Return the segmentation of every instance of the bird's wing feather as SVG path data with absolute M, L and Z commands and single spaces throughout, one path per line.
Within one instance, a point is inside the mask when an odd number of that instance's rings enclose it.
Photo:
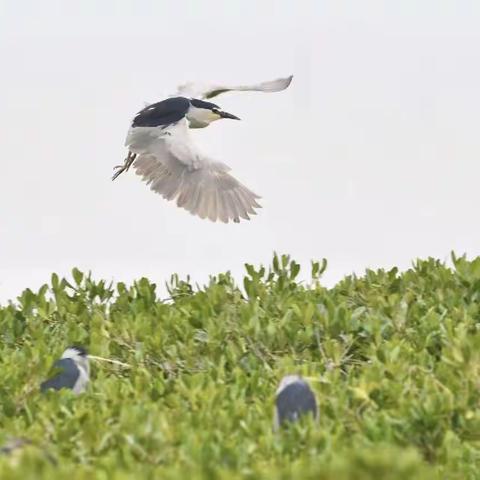
M 192 82 L 189 82 L 178 87 L 178 93 L 184 95 L 196 98 L 200 98 L 209 99 L 226 92 L 231 91 L 251 91 L 272 92 L 276 92 L 284 90 L 289 86 L 293 78 L 293 74 L 291 76 L 263 82 L 255 84 L 249 85 L 228 86 L 222 85 L 203 85 Z
M 215 221 L 220 220 L 226 223 L 230 220 L 238 222 L 240 218 L 249 219 L 249 215 L 256 213 L 254 209 L 261 207 L 256 201 L 259 197 L 230 175 L 228 166 L 220 162 L 213 161 L 201 153 L 194 144 L 189 133 L 187 122 L 185 118 L 174 125 L 157 131 L 132 128 L 127 139 L 127 145 L 132 152 L 138 155 L 133 165 L 137 172 L 150 187 L 154 191 L 168 200 L 176 200 L 177 205 L 195 215 Z
M 41 391 L 52 389 L 58 390 L 62 388 L 68 388 L 72 389 L 75 385 L 80 373 L 78 368 L 75 363 L 71 358 L 66 358 L 58 360 L 54 365 L 54 368 L 60 372 L 54 376 L 41 384 Z

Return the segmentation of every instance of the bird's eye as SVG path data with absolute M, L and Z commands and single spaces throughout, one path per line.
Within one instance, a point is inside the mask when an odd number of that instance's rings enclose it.
M 214 108 L 212 109 L 213 113 L 218 114 L 219 114 L 219 110 L 216 108 Z

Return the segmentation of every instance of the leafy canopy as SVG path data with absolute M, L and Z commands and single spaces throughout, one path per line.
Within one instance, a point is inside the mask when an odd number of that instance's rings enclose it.
M 269 268 L 248 265 L 241 289 L 228 273 L 212 277 L 208 285 L 198 288 L 174 275 L 168 286 L 169 300 L 159 300 L 155 285 L 144 278 L 129 286 L 108 284 L 74 269 L 71 281 L 52 275 L 51 282 L 35 293 L 27 288 L 15 302 L 0 308 L 0 443 L 11 437 L 25 437 L 33 441 L 15 454 L 0 456 L 0 479 L 52 479 L 281 479 L 294 478 L 327 480 L 406 479 L 478 479 L 480 456 L 480 310 L 480 259 L 453 258 L 452 268 L 434 259 L 418 261 L 407 271 L 367 271 L 363 277 L 348 276 L 331 289 L 323 288 L 320 279 L 327 262 L 312 263 L 310 283 L 298 282 L 300 266 L 287 256 L 275 256 Z M 296 372 L 308 377 L 319 403 L 320 419 L 318 426 L 306 419 L 276 434 L 272 432 L 274 393 L 281 376 Z M 86 394 L 76 397 L 69 391 L 39 393 L 39 385 L 66 346 L 73 343 L 85 345 L 91 354 L 118 360 L 128 365 L 92 362 L 92 381 Z

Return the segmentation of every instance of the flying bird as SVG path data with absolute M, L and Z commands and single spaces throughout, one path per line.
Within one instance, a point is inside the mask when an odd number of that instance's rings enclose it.
M 178 206 L 203 219 L 208 218 L 214 222 L 218 220 L 227 223 L 232 220 L 238 224 L 241 218 L 249 220 L 249 215 L 256 214 L 255 208 L 261 208 L 257 201 L 260 197 L 241 183 L 229 173 L 230 169 L 225 163 L 219 162 L 202 153 L 193 142 L 189 132 L 189 128 L 203 128 L 220 119 L 241 120 L 236 116 L 224 111 L 217 105 L 207 100 L 229 91 L 249 91 L 276 92 L 286 89 L 291 83 L 293 76 L 252 85 L 234 86 L 185 84 L 179 87 L 177 94 L 157 103 L 147 106 L 136 114 L 132 122 L 124 145 L 128 148 L 128 154 L 123 165 L 117 166 L 112 181 L 132 166 L 152 190 L 167 200 L 175 200 Z
M 315 420 L 318 416 L 318 410 L 315 396 L 308 383 L 298 375 L 288 375 L 283 377 L 277 390 L 276 395 L 274 418 L 274 430 L 278 430 L 280 426 L 284 425 L 287 422 L 294 422 L 304 415 L 311 414 Z
M 61 359 L 55 362 L 54 367 L 58 371 L 55 376 L 43 382 L 40 387 L 41 391 L 44 392 L 50 389 L 59 390 L 63 388 L 71 389 L 76 395 L 84 392 L 89 381 L 89 359 L 86 351 L 83 347 L 77 346 L 69 346 L 63 353 Z

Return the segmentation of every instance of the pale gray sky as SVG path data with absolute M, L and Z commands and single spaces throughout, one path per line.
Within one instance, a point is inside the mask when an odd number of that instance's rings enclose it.
M 230 270 L 239 276 L 245 263 L 269 263 L 273 251 L 289 253 L 306 266 L 311 259 L 329 258 L 326 280 L 330 285 L 344 274 L 370 267 L 408 267 L 413 258 L 431 256 L 446 258 L 451 250 L 479 254 L 480 224 L 478 220 L 480 140 L 480 2 L 472 0 L 305 1 L 212 0 L 192 1 L 102 0 L 63 1 L 3 0 L 0 4 L 0 152 L 0 303 L 17 295 L 24 287 L 38 288 L 53 271 L 65 276 L 74 265 L 103 278 L 129 281 L 144 275 L 161 284 L 174 271 L 203 283 L 209 274 Z M 236 177 L 263 197 L 261 213 L 250 222 L 224 225 L 198 219 L 151 192 L 132 172 L 111 183 L 112 167 L 125 159 L 124 140 L 131 116 L 147 101 L 158 101 L 184 80 L 238 83 L 267 80 L 292 73 L 296 76 L 289 90 L 276 94 L 237 93 L 219 97 L 216 103 L 242 118 L 242 122 L 220 121 L 194 135 L 204 150 L 231 166 Z

